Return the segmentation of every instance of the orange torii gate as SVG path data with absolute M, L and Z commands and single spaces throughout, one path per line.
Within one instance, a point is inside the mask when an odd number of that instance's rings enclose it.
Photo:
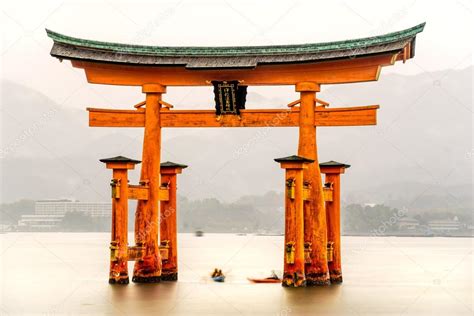
M 299 141 L 297 155 L 276 159 L 286 171 L 285 238 L 283 286 L 322 285 L 342 282 L 340 246 L 340 187 L 339 176 L 348 165 L 332 162 L 318 165 L 316 127 L 375 125 L 378 105 L 338 108 L 330 108 L 328 103 L 316 98 L 322 84 L 351 83 L 378 80 L 382 68 L 414 57 L 416 35 L 424 29 L 424 23 L 408 29 L 378 36 L 335 42 L 294 45 L 239 47 L 169 47 L 120 44 L 81 39 L 67 36 L 48 30 L 47 35 L 55 41 L 50 55 L 61 59 L 70 60 L 73 66 L 84 70 L 89 83 L 116 85 L 140 86 L 146 99 L 130 110 L 89 108 L 89 125 L 95 127 L 144 127 L 144 136 L 140 185 L 128 185 L 127 171 L 139 162 L 121 156 L 102 160 L 113 171 L 112 188 L 113 205 L 110 283 L 128 283 L 127 260 L 136 261 L 132 281 L 146 283 L 177 279 L 176 208 L 176 176 L 187 166 L 160 160 L 162 128 L 197 127 L 299 127 Z M 293 85 L 301 97 L 289 104 L 287 109 L 245 109 L 246 87 L 258 85 Z M 203 86 L 214 85 L 216 110 L 180 110 L 161 99 L 168 86 Z M 135 221 L 135 246 L 127 246 L 127 199 L 138 199 Z M 326 174 L 326 185 L 322 185 L 321 170 Z

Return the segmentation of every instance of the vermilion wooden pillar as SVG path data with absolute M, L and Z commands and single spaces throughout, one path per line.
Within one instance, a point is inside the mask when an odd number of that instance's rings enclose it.
M 140 163 L 140 161 L 130 159 L 122 156 L 103 159 L 99 160 L 106 164 L 106 168 L 113 170 L 113 178 L 111 182 L 112 190 L 112 210 L 111 249 L 109 284 L 128 284 L 129 280 L 127 264 L 128 260 L 128 198 L 128 169 L 134 169 L 135 164 Z
M 274 159 L 281 164 L 281 168 L 286 169 L 285 176 L 286 189 L 285 190 L 285 234 L 284 267 L 282 285 L 288 287 L 300 287 L 306 285 L 304 257 L 304 221 L 303 198 L 303 171 L 313 160 L 298 156 L 291 156 L 287 157 Z
M 334 161 L 331 161 L 320 164 L 321 172 L 325 174 L 325 183 L 329 184 L 329 187 L 332 188 L 332 199 L 327 201 L 326 202 L 326 215 L 328 232 L 328 244 L 332 242 L 332 259 L 328 263 L 331 283 L 342 283 L 341 250 L 341 239 L 340 216 L 340 174 L 344 173 L 346 168 L 350 168 L 350 165 L 339 163 Z
M 160 281 L 161 271 L 161 261 L 158 242 L 158 219 L 160 176 L 161 125 L 160 119 L 161 99 L 162 94 L 166 92 L 166 87 L 158 84 L 145 84 L 142 88 L 142 92 L 146 94 L 145 123 L 141 177 L 141 183 L 148 183 L 149 187 L 149 195 L 148 200 L 138 200 L 135 221 L 135 242 L 145 245 L 145 252 L 143 260 L 139 260 L 135 262 L 133 280 L 131 281 L 139 283 L 155 283 Z
M 178 279 L 177 240 L 177 174 L 181 174 L 182 170 L 188 166 L 171 162 L 165 162 L 161 164 L 161 186 L 167 188 L 169 193 L 167 199 L 163 199 L 160 203 L 160 214 L 159 218 L 160 222 L 160 247 L 165 255 L 162 255 L 162 269 L 161 280 L 166 281 L 175 281 Z
M 301 82 L 296 85 L 296 91 L 300 93 L 299 139 L 298 150 L 298 155 L 314 160 L 314 163 L 310 163 L 303 173 L 304 179 L 309 188 L 309 195 L 308 200 L 304 202 L 304 234 L 306 247 L 308 252 L 305 269 L 306 275 L 306 282 L 308 286 L 323 285 L 329 284 L 329 280 L 326 245 L 327 244 L 326 215 L 323 192 L 321 173 L 319 168 L 316 141 L 315 113 L 316 101 L 316 92 L 320 92 L 320 86 L 312 82 Z

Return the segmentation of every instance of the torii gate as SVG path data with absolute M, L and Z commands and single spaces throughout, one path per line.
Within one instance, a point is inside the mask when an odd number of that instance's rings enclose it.
M 112 182 L 113 212 L 110 283 L 128 283 L 127 260 L 136 260 L 132 281 L 146 283 L 177 279 L 176 210 L 176 175 L 186 166 L 167 162 L 160 167 L 161 129 L 185 127 L 299 127 L 298 155 L 276 159 L 286 171 L 284 286 L 323 285 L 342 282 L 340 262 L 339 176 L 348 165 L 331 162 L 321 166 L 326 172 L 327 187 L 323 188 L 317 153 L 316 127 L 375 125 L 378 105 L 338 108 L 328 108 L 329 104 L 315 97 L 323 84 L 352 83 L 378 80 L 382 67 L 412 58 L 415 50 L 415 37 L 424 29 L 424 23 L 408 29 L 379 36 L 336 42 L 294 45 L 241 47 L 165 47 L 122 44 L 80 39 L 45 30 L 54 43 L 51 55 L 60 59 L 70 60 L 73 67 L 84 69 L 88 82 L 98 84 L 141 86 L 146 100 L 135 105 L 135 109 L 123 110 L 89 108 L 89 125 L 95 127 L 145 127 L 140 185 L 128 186 L 127 171 L 140 161 L 117 157 L 101 160 L 115 172 Z M 239 88 L 257 85 L 293 85 L 301 97 L 288 105 L 289 109 L 244 109 L 245 95 Z M 214 84 L 217 110 L 176 110 L 162 98 L 167 86 L 204 86 Z M 135 236 L 136 246 L 128 247 L 126 237 L 127 199 L 138 199 L 135 222 Z M 158 239 L 160 224 L 162 237 Z

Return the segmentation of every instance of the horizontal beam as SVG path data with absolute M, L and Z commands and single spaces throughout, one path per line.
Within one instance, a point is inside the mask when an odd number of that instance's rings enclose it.
M 84 69 L 89 83 L 118 85 L 141 86 L 148 83 L 158 83 L 164 86 L 210 86 L 210 81 L 240 80 L 247 85 L 293 85 L 299 82 L 316 82 L 320 84 L 352 83 L 378 80 L 381 67 L 393 64 L 396 60 L 396 53 L 384 54 L 358 58 L 327 61 L 315 63 L 305 63 L 274 65 L 260 65 L 255 68 L 247 69 L 211 70 L 191 70 L 180 66 L 168 67 L 151 67 L 91 62 L 75 60 L 70 61 L 74 67 Z
M 159 190 L 159 201 L 169 201 L 169 190 L 168 188 L 160 187 Z
M 333 200 L 333 190 L 332 188 L 328 188 L 324 187 L 323 189 L 323 193 L 324 201 L 328 202 L 332 202 Z
M 218 118 L 213 110 L 172 110 L 164 109 L 160 111 L 161 121 L 161 127 L 171 128 L 210 127 L 295 127 L 299 125 L 299 107 L 294 107 L 290 109 L 262 109 L 258 110 L 250 109 L 241 110 L 241 116 L 231 115 L 224 115 Z M 376 112 L 379 107 L 378 105 L 341 108 L 335 108 L 317 107 L 315 113 L 315 126 L 353 126 L 376 125 Z M 131 110 L 101 109 L 88 108 L 89 114 L 89 126 L 96 127 L 145 127 L 145 109 Z
M 297 126 L 299 121 L 299 111 L 287 109 L 281 110 L 240 110 L 240 117 L 236 115 L 222 115 L 219 119 L 216 115 L 214 110 L 187 110 L 161 111 L 161 121 L 162 127 L 178 128 L 179 127 L 265 127 L 269 126 L 276 127 L 286 127 Z
M 377 110 L 379 109 L 379 105 L 371 105 L 369 106 L 348 107 L 342 108 L 333 108 L 317 107 L 315 113 L 315 126 L 354 126 L 377 125 Z
M 149 196 L 149 188 L 148 186 L 134 185 L 129 185 L 128 188 L 128 197 L 129 199 L 142 200 L 148 200 Z
M 89 113 L 89 126 L 94 127 L 145 127 L 145 108 L 140 108 L 136 110 L 119 110 L 109 109 L 87 108 L 87 110 Z

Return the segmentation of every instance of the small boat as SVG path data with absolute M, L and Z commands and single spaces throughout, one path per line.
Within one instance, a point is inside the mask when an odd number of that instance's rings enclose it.
M 250 282 L 255 283 L 281 283 L 281 280 L 275 272 L 276 271 L 272 271 L 271 276 L 266 278 L 247 278 Z
M 250 282 L 255 283 L 281 283 L 281 281 L 280 279 L 268 278 L 259 279 L 255 278 L 247 278 Z
M 202 237 L 204 233 L 204 232 L 200 230 L 196 230 L 198 231 L 195 231 L 195 236 L 198 237 Z
M 225 280 L 225 275 L 223 274 L 221 269 L 215 268 L 211 275 L 211 279 L 215 282 L 224 282 Z
M 224 282 L 225 280 L 225 276 L 223 275 L 218 276 L 212 277 L 213 281 L 218 282 Z

